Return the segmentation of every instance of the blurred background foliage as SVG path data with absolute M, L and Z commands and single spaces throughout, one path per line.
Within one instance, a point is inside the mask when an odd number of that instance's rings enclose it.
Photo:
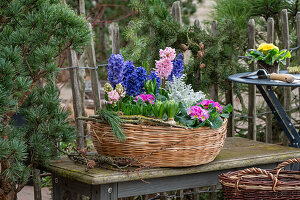
M 202 21 L 200 27 L 193 26 L 194 22 L 190 20 L 192 15 L 198 10 L 194 0 L 189 0 L 181 1 L 182 18 L 183 24 L 180 25 L 172 19 L 171 13 L 171 7 L 175 0 L 149 0 L 145 1 L 139 0 L 85 0 L 86 5 L 87 15 L 93 24 L 95 33 L 97 58 L 98 64 L 106 63 L 111 53 L 111 42 L 109 30 L 109 26 L 113 19 L 119 24 L 120 30 L 120 42 L 121 51 L 125 59 L 133 61 L 136 66 L 142 66 L 149 70 L 154 67 L 155 60 L 158 60 L 158 50 L 167 46 L 175 48 L 178 53 L 182 52 L 190 59 L 185 59 L 185 72 L 187 75 L 187 82 L 191 84 L 196 91 L 201 90 L 209 95 L 212 86 L 217 85 L 219 89 L 219 100 L 224 101 L 223 95 L 231 86 L 226 78 L 231 74 L 248 71 L 248 67 L 247 62 L 238 58 L 238 56 L 244 55 L 248 45 L 248 23 L 251 18 L 255 19 L 256 37 L 256 45 L 266 41 L 266 22 L 269 17 L 273 17 L 275 24 L 275 39 L 274 44 L 282 48 L 280 12 L 287 8 L 289 16 L 290 40 L 290 47 L 297 47 L 296 34 L 296 25 L 295 18 L 300 6 L 300 0 L 215 0 L 215 5 L 211 13 L 209 21 Z M 240 91 L 245 91 L 247 85 L 234 84 L 234 91 L 242 105 L 241 115 L 247 114 L 247 110 Z M 219 34 L 215 38 L 211 31 L 212 20 L 217 20 Z M 101 79 L 106 79 L 106 68 L 104 67 L 99 69 L 99 74 Z M 69 0 L 69 5 L 78 10 L 78 0 Z M 293 56 L 291 60 L 291 65 L 298 65 L 296 52 L 293 52 Z M 202 51 L 199 46 L 199 42 L 204 45 L 204 54 L 199 56 L 197 52 Z M 181 48 L 183 44 L 188 48 L 186 49 Z M 101 19 L 99 22 L 99 14 L 101 14 Z M 132 15 L 128 15 L 133 11 Z

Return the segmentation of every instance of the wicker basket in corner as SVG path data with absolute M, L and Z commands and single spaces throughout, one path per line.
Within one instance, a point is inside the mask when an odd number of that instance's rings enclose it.
M 114 157 L 125 157 L 134 158 L 133 165 L 138 166 L 165 167 L 178 167 L 193 166 L 208 163 L 214 160 L 219 153 L 224 144 L 227 130 L 227 120 L 225 119 L 222 126 L 218 129 L 213 129 L 209 127 L 202 127 L 195 129 L 187 129 L 174 127 L 152 126 L 128 124 L 122 124 L 124 134 L 127 136 L 126 142 L 119 142 L 115 140 L 112 129 L 108 124 L 96 122 L 91 122 L 91 132 L 93 143 L 99 154 Z
M 258 168 L 250 168 L 226 173 L 219 176 L 219 180 L 222 184 L 224 199 L 229 200 L 255 199 L 268 200 L 300 200 L 300 171 L 288 170 L 283 169 L 285 166 L 294 163 L 300 163 L 300 158 L 293 158 L 295 159 L 290 159 L 279 164 L 275 169 L 271 170 L 265 170 Z

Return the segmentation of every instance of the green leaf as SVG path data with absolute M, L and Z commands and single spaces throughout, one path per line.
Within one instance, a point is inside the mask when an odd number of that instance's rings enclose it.
M 229 104 L 224 107 L 223 108 L 223 112 L 232 112 L 232 106 L 233 105 Z
M 228 113 L 223 113 L 219 115 L 224 118 L 229 118 L 230 114 Z
M 165 105 L 162 103 L 159 108 L 159 118 L 162 119 L 163 119 L 163 117 L 165 113 Z
M 219 116 L 217 117 L 212 121 L 211 122 L 211 128 L 216 129 L 220 128 L 222 126 L 223 122 L 222 118 Z

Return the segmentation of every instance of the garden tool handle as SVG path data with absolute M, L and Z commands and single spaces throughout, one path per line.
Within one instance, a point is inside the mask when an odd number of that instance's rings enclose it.
M 251 168 L 245 169 L 244 170 L 240 170 L 237 175 L 237 180 L 235 186 L 236 190 L 240 190 L 238 188 L 239 183 L 242 178 L 243 175 L 252 174 L 263 174 L 267 176 L 272 179 L 273 183 L 272 188 L 275 193 L 275 188 L 278 182 L 279 182 L 278 178 L 271 173 L 263 169 L 258 168 L 254 167 Z
M 287 165 L 294 163 L 300 163 L 300 158 L 291 158 L 293 159 L 289 159 L 281 163 L 275 168 L 273 169 L 277 171 L 276 173 L 276 177 L 278 178 L 279 172 Z
M 273 80 L 277 80 L 289 83 L 292 83 L 295 79 L 293 75 L 287 74 L 279 74 L 273 73 L 271 74 L 270 75 L 270 79 Z

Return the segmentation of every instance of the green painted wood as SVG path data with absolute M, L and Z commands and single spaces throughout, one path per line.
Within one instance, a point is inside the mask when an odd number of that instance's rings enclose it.
M 200 187 L 216 185 L 218 184 L 218 176 L 223 173 L 227 173 L 229 171 L 234 171 L 243 169 L 245 168 L 233 168 L 235 169 L 220 170 L 216 171 L 196 173 L 192 174 L 188 174 L 176 176 L 170 176 L 158 178 L 138 180 L 118 183 L 118 196 L 119 198 L 131 196 L 136 196 L 146 194 L 152 194 L 160 192 L 169 191 L 180 190 L 184 189 Z M 261 165 L 253 165 L 256 167 L 263 169 L 271 169 L 277 166 L 277 164 L 273 164 Z
M 48 171 L 66 178 L 73 179 L 85 183 L 93 185 L 135 180 L 155 178 L 180 175 L 196 173 L 230 169 L 244 167 L 248 167 L 256 165 L 261 165 L 281 162 L 291 158 L 300 157 L 300 149 L 272 144 L 268 144 L 237 137 L 226 138 L 225 145 L 220 153 L 213 162 L 203 165 L 193 167 L 177 168 L 163 168 L 147 169 L 136 172 L 127 173 L 97 168 L 91 170 L 85 173 L 85 166 L 77 164 L 67 158 L 62 158 L 62 162 L 52 162 L 48 168 Z

